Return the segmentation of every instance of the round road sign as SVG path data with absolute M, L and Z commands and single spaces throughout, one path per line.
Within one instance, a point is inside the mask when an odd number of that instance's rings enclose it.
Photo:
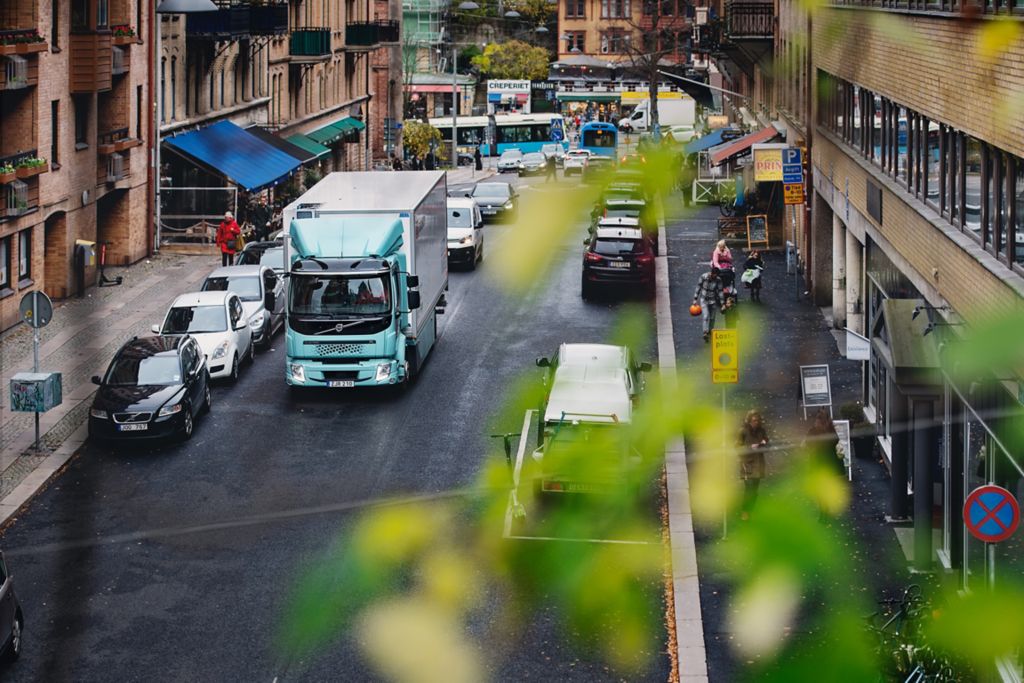
M 23 320 L 31 326 L 35 328 L 40 328 L 45 326 L 52 320 L 53 309 L 51 300 L 44 292 L 29 292 L 22 299 L 19 308 Z
M 965 526 L 974 537 L 984 542 L 991 543 L 1000 542 L 1010 537 L 1016 530 L 1020 520 L 1020 511 L 1019 506 L 1013 494 L 1004 488 L 993 485 L 986 485 L 977 488 L 970 493 L 964 502 L 963 515 Z

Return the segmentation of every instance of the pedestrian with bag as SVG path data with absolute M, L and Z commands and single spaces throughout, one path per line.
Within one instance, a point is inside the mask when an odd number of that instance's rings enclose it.
M 696 287 L 692 304 L 701 308 L 703 340 L 709 342 L 710 331 L 715 325 L 716 307 L 724 311 L 726 307 L 726 301 L 724 297 L 720 272 L 717 267 L 712 267 L 709 271 L 702 274 Z
M 480 151 L 479 146 L 475 147 L 473 156 L 475 169 L 476 171 L 480 171 L 483 169 L 482 160 L 482 156 Z
M 741 277 L 742 280 L 751 293 L 751 300 L 757 302 L 761 301 L 760 297 L 762 285 L 762 278 L 761 274 L 764 268 L 764 263 L 759 251 L 753 250 L 744 263 L 744 271 Z
M 228 266 L 233 265 L 234 256 L 239 249 L 239 243 L 241 236 L 241 230 L 231 211 L 226 211 L 223 219 L 220 223 L 217 229 L 215 239 L 216 243 L 220 248 L 222 256 L 222 266 Z
M 723 238 L 716 245 L 712 254 L 711 265 L 720 271 L 723 287 L 729 287 L 734 286 L 735 277 L 732 252 Z
M 741 519 L 745 521 L 749 518 L 757 499 L 760 483 L 766 473 L 766 463 L 765 452 L 769 445 L 769 440 L 762 416 L 757 410 L 750 410 L 746 415 L 735 445 L 739 448 L 739 464 L 740 476 L 744 486 L 741 508 Z

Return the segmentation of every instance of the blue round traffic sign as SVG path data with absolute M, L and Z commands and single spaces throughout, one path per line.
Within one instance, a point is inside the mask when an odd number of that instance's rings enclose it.
M 963 515 L 965 526 L 974 537 L 984 542 L 993 543 L 1005 540 L 1015 532 L 1020 520 L 1020 511 L 1019 506 L 1013 494 L 1004 488 L 993 485 L 986 485 L 977 488 L 970 493 L 964 502 Z

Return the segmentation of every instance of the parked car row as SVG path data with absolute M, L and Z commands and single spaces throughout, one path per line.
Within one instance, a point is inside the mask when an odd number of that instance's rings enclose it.
M 525 153 L 517 148 L 508 149 L 501 154 L 497 163 L 497 169 L 499 173 L 513 172 L 521 176 L 538 175 L 546 173 L 548 159 L 553 158 L 557 167 L 564 167 L 569 155 L 561 143 L 542 144 L 541 151 Z M 568 166 L 565 171 L 568 175 Z
M 211 380 L 223 378 L 237 381 L 242 364 L 253 363 L 257 346 L 268 348 L 273 336 L 284 324 L 285 297 L 283 280 L 271 265 L 239 265 L 217 268 L 208 275 L 200 291 L 181 294 L 171 304 L 162 323 L 152 325 L 153 336 L 135 337 L 124 344 L 116 353 L 104 375 L 91 378 L 99 386 L 90 411 L 88 426 L 91 438 L 109 440 L 191 438 L 197 417 L 211 409 Z M 262 255 L 274 247 L 263 249 Z

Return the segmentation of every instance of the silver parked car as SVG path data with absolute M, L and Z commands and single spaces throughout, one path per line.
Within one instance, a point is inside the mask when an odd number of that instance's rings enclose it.
M 502 153 L 498 160 L 497 167 L 499 173 L 512 172 L 517 173 L 521 166 L 523 158 L 523 154 L 521 150 L 517 149 L 509 149 Z
M 216 269 L 207 278 L 202 286 L 202 291 L 232 291 L 239 295 L 245 313 L 245 317 L 252 332 L 254 344 L 265 348 L 269 346 L 273 335 L 284 323 L 285 302 L 284 285 L 283 280 L 270 265 L 258 265 L 229 266 Z
M 22 639 L 24 620 L 21 606 L 15 593 L 12 578 L 1 551 L 0 554 L 0 634 L 6 634 L 3 647 L 3 655 L 10 660 L 16 660 L 20 655 L 22 647 Z

